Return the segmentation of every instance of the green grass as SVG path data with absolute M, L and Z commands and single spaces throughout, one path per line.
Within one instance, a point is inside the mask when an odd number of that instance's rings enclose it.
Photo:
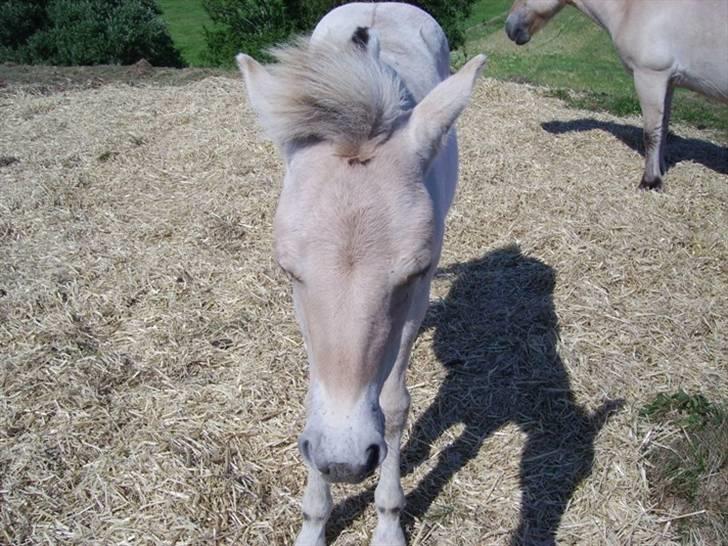
M 681 390 L 670 394 L 659 393 L 653 401 L 642 409 L 641 415 L 653 421 L 659 421 L 672 420 L 676 425 L 689 431 L 700 430 L 713 420 L 726 420 L 722 409 L 709 401 L 701 394 L 691 395 Z
M 728 468 L 728 411 L 725 405 L 710 401 L 701 394 L 689 394 L 680 390 L 673 393 L 657 395 L 653 401 L 642 408 L 640 415 L 651 424 L 661 426 L 670 425 L 681 430 L 681 434 L 673 435 L 669 445 L 658 443 L 645 455 L 650 464 L 647 474 L 650 489 L 657 506 L 680 505 L 685 512 L 705 512 L 701 517 L 677 522 L 682 535 L 686 538 L 697 529 L 711 529 L 717 544 L 728 538 L 728 492 L 724 476 Z
M 488 75 L 499 79 L 526 82 L 551 87 L 549 94 L 560 98 L 573 107 L 583 109 L 608 111 L 617 115 L 640 115 L 640 108 L 631 77 L 624 69 L 606 32 L 573 8 L 567 7 L 525 46 L 516 46 L 505 36 L 504 23 L 513 0 L 480 0 L 473 5 L 472 13 L 466 21 L 466 44 L 452 56 L 456 65 L 480 51 L 489 54 Z M 173 39 L 189 66 L 206 66 L 204 56 L 206 46 L 203 26 L 211 27 L 212 23 L 200 0 L 158 0 Z M 724 106 L 688 91 L 678 90 L 673 103 L 673 120 L 698 127 L 716 129 L 728 140 L 728 110 Z
M 207 66 L 203 55 L 206 48 L 204 27 L 210 28 L 213 24 L 202 4 L 202 0 L 157 0 L 163 12 L 163 15 L 175 44 L 180 50 L 187 65 L 196 67 Z
M 454 54 L 455 63 L 460 63 L 480 51 L 489 55 L 488 75 L 495 78 L 525 82 L 551 87 L 552 93 L 572 106 L 592 110 L 605 110 L 618 115 L 639 114 L 640 108 L 631 77 L 623 67 L 607 33 L 575 9 L 568 6 L 526 45 L 518 47 L 508 39 L 503 30 L 512 0 L 481 0 L 474 5 L 472 14 L 466 21 L 466 45 Z M 698 126 L 716 129 L 728 136 L 728 109 L 694 93 L 678 90 L 673 102 L 673 120 Z

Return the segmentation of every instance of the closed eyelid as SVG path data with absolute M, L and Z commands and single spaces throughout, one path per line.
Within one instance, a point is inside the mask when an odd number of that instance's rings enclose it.
M 421 276 L 425 274 L 431 269 L 432 265 L 433 264 L 429 263 L 428 264 L 424 266 L 410 274 L 410 276 Z
M 288 270 L 283 269 L 283 272 L 288 276 L 290 280 L 296 282 L 303 285 L 303 281 L 300 276 Z
M 274 261 L 278 266 L 281 271 L 291 280 L 301 283 L 303 282 L 299 274 L 286 267 L 281 263 L 277 257 L 274 257 Z
M 408 284 L 416 279 L 421 277 L 428 273 L 432 267 L 432 263 L 428 263 L 426 266 L 414 269 L 404 277 L 401 284 Z

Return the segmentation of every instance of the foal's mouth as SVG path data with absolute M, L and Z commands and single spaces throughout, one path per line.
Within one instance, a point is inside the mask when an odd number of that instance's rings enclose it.
M 373 475 L 380 462 L 380 452 L 378 446 L 372 445 L 367 450 L 367 458 L 366 462 L 363 466 L 346 463 L 332 463 L 318 468 L 325 480 L 331 483 L 345 483 L 356 484 L 361 482 Z
M 375 468 L 368 471 L 355 474 L 335 474 L 330 471 L 326 474 L 321 470 L 321 474 L 324 480 L 329 483 L 335 483 L 358 484 L 362 482 L 374 474 Z
M 513 40 L 518 46 L 523 45 L 529 42 L 531 38 L 527 31 L 523 30 L 519 30 L 519 31 Z

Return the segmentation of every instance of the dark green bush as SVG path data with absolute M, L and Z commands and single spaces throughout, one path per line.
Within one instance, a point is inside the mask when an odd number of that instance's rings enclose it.
M 213 29 L 205 29 L 208 48 L 206 53 L 207 61 L 214 65 L 231 65 L 235 54 L 242 51 L 262 60 L 269 60 L 264 50 L 275 44 L 285 41 L 291 34 L 311 31 L 320 18 L 333 8 L 348 2 L 333 0 L 204 0 L 204 5 L 215 25 Z M 443 27 L 452 48 L 462 45 L 464 38 L 462 23 L 469 13 L 473 0 L 425 0 L 408 2 L 428 11 Z
M 174 45 L 165 23 L 161 16 L 161 11 L 154 0 L 122 1 L 109 21 L 108 26 L 108 38 L 120 59 L 121 64 L 130 64 L 144 58 L 154 65 L 159 66 L 180 66 L 184 64 L 181 55 Z
M 182 66 L 183 62 L 179 53 L 175 48 L 154 0 L 36 0 L 32 1 L 0 0 L 0 30 L 0 57 L 0 61 L 11 61 L 32 64 L 75 65 L 114 64 L 131 64 L 143 58 L 156 66 Z
M 47 27 L 48 22 L 47 11 L 47 0 L 40 1 L 24 0 L 0 0 L 0 61 L 22 62 L 23 56 L 19 50 L 19 46 L 23 45 L 38 29 Z
M 451 50 L 463 45 L 465 41 L 465 37 L 463 25 L 465 20 L 470 14 L 474 0 L 425 0 L 423 1 L 409 1 L 408 3 L 415 5 L 426 11 L 435 18 L 442 27 L 447 37 Z
M 300 29 L 296 19 L 290 12 L 285 0 L 204 0 L 203 5 L 216 25 L 213 30 L 205 29 L 206 39 L 208 48 L 206 55 L 208 62 L 214 65 L 231 65 L 236 54 L 242 51 L 260 59 L 267 59 L 264 50 L 273 44 L 283 41 L 292 33 Z

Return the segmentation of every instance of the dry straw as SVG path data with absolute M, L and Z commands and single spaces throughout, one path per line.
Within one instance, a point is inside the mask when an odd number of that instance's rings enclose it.
M 297 531 L 304 474 L 294 443 L 302 425 L 306 374 L 303 346 L 291 313 L 287 283 L 271 261 L 271 222 L 282 171 L 272 145 L 262 142 L 238 79 L 213 77 L 177 86 L 113 84 L 41 95 L 5 88 L 0 99 L 0 157 L 18 159 L 0 163 L 0 542 L 15 544 L 289 544 Z M 559 544 L 675 544 L 679 539 L 672 522 L 685 514 L 667 513 L 653 503 L 645 477 L 644 446 L 668 433 L 652 430 L 638 418 L 639 408 L 659 392 L 700 391 L 710 398 L 728 400 L 728 269 L 728 163 L 725 148 L 705 132 L 678 126 L 669 153 L 680 161 L 669 171 L 666 194 L 636 193 L 643 163 L 635 150 L 639 121 L 573 110 L 529 87 L 484 80 L 460 123 L 461 184 L 452 215 L 431 309 L 414 352 L 410 377 L 413 405 L 405 451 L 407 510 L 403 517 L 412 545 L 509 544 L 514 537 L 538 540 L 556 531 Z M 370 484 L 339 488 L 329 538 L 340 544 L 365 544 L 375 520 Z

